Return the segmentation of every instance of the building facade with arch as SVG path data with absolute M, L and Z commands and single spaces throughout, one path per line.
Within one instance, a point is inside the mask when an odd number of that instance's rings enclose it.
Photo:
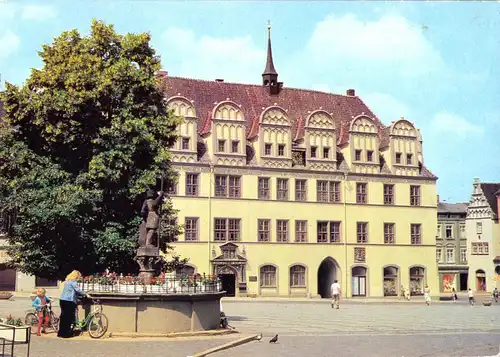
M 402 287 L 419 296 L 427 284 L 435 295 L 440 294 L 436 256 L 437 202 L 436 177 L 424 165 L 421 133 L 410 120 L 400 118 L 385 126 L 351 88 L 343 95 L 286 87 L 279 80 L 273 61 L 269 36 L 267 61 L 260 85 L 233 83 L 174 77 L 163 71 L 158 75 L 169 107 L 185 120 L 178 128 L 179 139 L 172 149 L 172 162 L 178 173 L 178 182 L 168 189 L 174 206 L 178 211 L 178 223 L 184 226 L 184 232 L 174 245 L 177 254 L 188 258 L 197 273 L 219 274 L 229 295 L 246 296 L 330 296 L 329 289 L 334 280 L 339 280 L 345 296 L 394 296 L 400 294 Z

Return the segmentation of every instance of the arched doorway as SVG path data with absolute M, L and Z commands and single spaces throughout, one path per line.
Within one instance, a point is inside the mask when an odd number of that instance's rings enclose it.
M 0 264 L 0 291 L 15 291 L 16 289 L 16 270 L 9 268 L 4 264 Z
M 226 291 L 226 296 L 234 297 L 236 294 L 236 287 L 237 275 L 235 270 L 228 266 L 223 266 L 218 269 L 218 276 L 221 282 L 221 286 L 223 291 Z
M 486 275 L 484 271 L 480 269 L 476 271 L 476 290 L 479 291 L 486 291 Z
M 366 283 L 367 271 L 366 267 L 358 266 L 352 268 L 352 295 L 353 297 L 358 296 L 366 296 Z
M 331 257 L 328 257 L 323 260 L 318 269 L 318 294 L 323 298 L 327 298 L 331 297 L 330 287 L 335 280 L 339 280 L 340 284 L 339 274 L 340 270 L 337 262 Z
M 409 272 L 410 278 L 410 295 L 413 296 L 423 295 L 423 293 L 425 282 L 425 269 L 422 267 L 417 266 L 419 267 L 411 267 Z
M 384 296 L 397 296 L 399 289 L 399 268 L 395 266 L 388 266 L 383 268 L 383 280 Z

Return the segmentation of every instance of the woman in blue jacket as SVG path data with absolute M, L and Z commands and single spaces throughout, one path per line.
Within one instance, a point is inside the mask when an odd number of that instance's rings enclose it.
M 74 269 L 66 278 L 64 285 L 63 291 L 60 297 L 60 302 L 61 312 L 58 337 L 65 338 L 73 337 L 73 332 L 71 326 L 75 319 L 77 304 L 77 296 L 82 296 L 83 297 L 87 295 L 78 287 L 78 281 L 82 279 L 82 274 L 78 271 Z

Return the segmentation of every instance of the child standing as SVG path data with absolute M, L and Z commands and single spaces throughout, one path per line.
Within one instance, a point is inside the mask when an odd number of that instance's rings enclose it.
M 45 328 L 46 324 L 48 324 L 49 320 L 48 312 L 47 308 L 47 304 L 51 302 L 51 300 L 49 297 L 45 296 L 46 292 L 44 288 L 40 288 L 36 290 L 36 296 L 32 304 L 35 308 L 37 312 L 38 319 L 38 323 L 37 336 L 41 336 L 40 332 L 41 328 L 42 328 L 42 333 L 46 333 Z M 43 329 L 42 327 L 43 323 Z
M 431 302 L 430 291 L 429 287 L 426 285 L 424 289 L 424 299 L 427 306 L 429 306 Z

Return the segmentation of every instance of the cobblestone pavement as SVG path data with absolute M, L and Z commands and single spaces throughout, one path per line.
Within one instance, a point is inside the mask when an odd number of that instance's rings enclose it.
M 329 356 L 353 357 L 358 356 L 410 357 L 437 356 L 492 356 L 499 354 L 500 334 L 500 304 L 487 307 L 478 304 L 472 308 L 464 303 L 437 303 L 430 306 L 415 303 L 405 304 L 341 302 L 340 310 L 330 308 L 329 301 L 323 300 L 305 302 L 287 301 L 234 301 L 223 299 L 223 308 L 233 326 L 244 334 L 264 332 L 265 342 L 254 342 L 222 352 L 216 353 L 214 357 Z M 115 338 L 104 340 L 61 340 L 48 337 L 34 338 L 31 355 L 38 357 L 59 357 L 68 356 L 68 350 L 72 351 L 71 355 L 75 357 L 86 356 L 185 357 L 209 348 L 242 337 L 237 335 L 212 338 L 170 340 L 152 339 L 124 340 Z M 30 303 L 29 299 L 19 298 L 13 301 L 0 301 L 0 317 L 10 313 L 16 316 L 23 316 Z M 279 343 L 273 346 L 267 342 L 276 333 L 280 334 Z M 20 346 L 16 353 L 17 357 L 22 357 L 24 351 Z
M 268 343 L 270 336 L 261 342 L 254 342 L 210 355 L 214 357 L 268 357 L 285 356 L 296 357 L 330 357 L 334 356 L 351 357 L 459 357 L 486 356 L 496 356 L 499 352 L 500 334 L 488 334 L 421 335 L 402 335 L 394 336 L 382 335 L 348 336 L 344 335 L 334 336 L 301 336 L 297 337 L 287 336 L 280 337 L 276 345 Z
M 472 307 L 466 304 L 441 303 L 428 306 L 424 304 L 361 304 L 351 303 L 341 304 L 339 309 L 332 309 L 328 301 L 322 300 L 314 303 L 280 302 L 235 302 L 223 300 L 223 308 L 231 325 L 240 331 L 247 333 L 257 333 L 262 332 L 269 335 L 276 333 L 286 336 L 315 335 L 313 336 L 348 334 L 404 334 L 434 332 L 458 333 L 467 332 L 500 332 L 500 304 L 489 307 L 478 304 Z

